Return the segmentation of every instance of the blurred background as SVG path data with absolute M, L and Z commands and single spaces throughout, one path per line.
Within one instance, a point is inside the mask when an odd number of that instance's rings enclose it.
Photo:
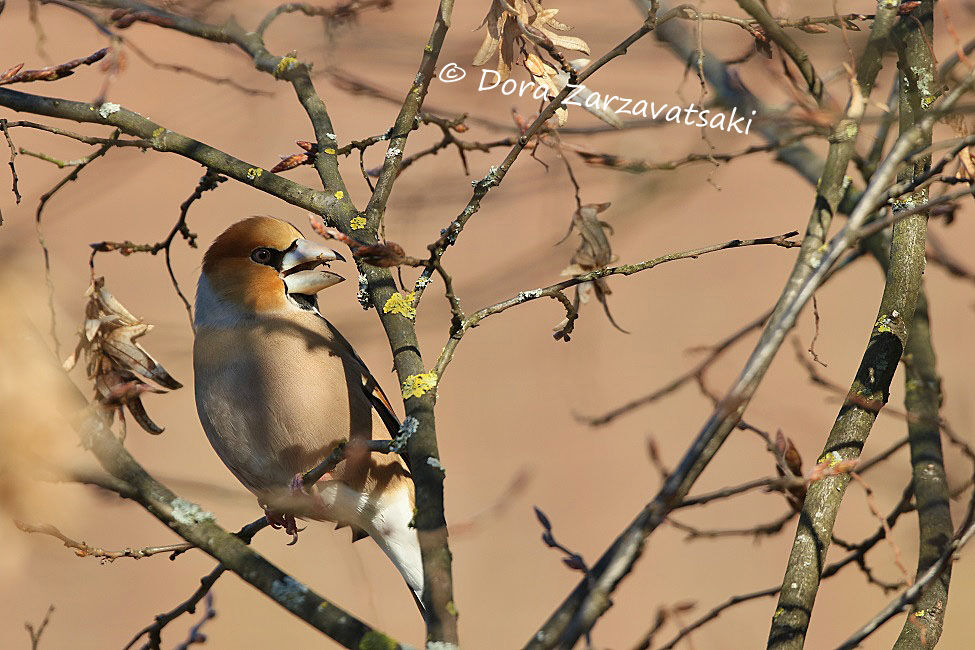
M 468 649 L 521 646 L 579 580 L 541 540 L 533 504 L 550 516 L 557 539 L 592 563 L 660 487 L 647 451 L 651 436 L 671 468 L 712 410 L 694 383 L 601 429 L 580 422 L 661 387 L 702 358 L 693 348 L 716 343 L 772 305 L 795 258 L 795 249 L 751 247 L 673 263 L 632 277 L 610 279 L 612 313 L 628 335 L 613 328 L 596 303 L 585 306 L 570 343 L 553 341 L 552 329 L 564 315 L 553 301 L 538 301 L 492 318 L 466 336 L 439 388 L 438 430 L 444 467 L 461 637 Z M 616 230 L 610 242 L 621 261 L 632 262 L 717 242 L 803 230 L 814 198 L 811 186 L 768 154 L 639 175 L 590 166 L 569 153 L 584 203 L 613 203 L 601 216 Z M 39 622 L 50 604 L 56 606 L 41 648 L 116 648 L 190 594 L 215 561 L 199 552 L 106 563 L 78 556 L 51 537 L 26 535 L 0 517 L 0 648 L 29 648 L 24 621 Z M 131 52 L 107 99 L 266 169 L 314 135 L 290 88 L 257 71 L 237 50 L 138 22 L 123 33 L 156 61 L 186 65 L 270 93 L 257 96 L 166 70 L 154 70 Z M 83 315 L 91 241 L 154 242 L 164 239 L 204 169 L 177 156 L 124 147 L 91 164 L 46 206 L 41 233 L 48 247 L 61 359 L 71 353 Z M 191 329 L 159 256 L 98 254 L 95 271 L 127 309 L 155 326 L 142 343 L 186 388 L 144 400 L 150 415 L 167 430 L 152 437 L 131 424 L 126 446 L 152 474 L 235 530 L 261 512 L 210 450 L 192 402 Z M 539 149 L 540 162 L 522 154 L 501 187 L 493 190 L 445 260 L 467 312 L 557 280 L 579 241 L 575 235 L 560 245 L 575 209 L 572 183 L 551 149 Z M 629 648 L 651 627 L 656 609 L 691 602 L 685 623 L 736 594 L 772 587 L 781 581 L 795 526 L 791 521 L 777 537 L 694 539 L 668 525 L 658 530 L 592 636 L 596 648 Z M 422 623 L 400 577 L 371 540 L 350 544 L 349 531 L 311 524 L 294 547 L 278 530 L 260 533 L 254 548 L 323 595 L 403 642 L 423 645 Z M 322 71 L 336 67 L 399 98 L 410 88 L 438 3 L 396 0 L 390 10 L 365 12 L 356 23 L 325 31 L 317 18 L 281 16 L 266 34 L 272 53 L 295 51 Z M 139 507 L 89 487 L 19 480 L 3 489 L 9 513 L 32 523 L 53 523 L 69 536 L 108 549 L 173 543 L 179 539 Z M 25 155 L 16 159 L 24 201 L 15 206 L 6 167 L 0 173 L 0 269 L 5 313 L 24 313 L 45 333 L 50 325 L 43 259 L 33 216 L 39 200 L 68 170 Z M 471 176 L 465 176 L 456 151 L 449 149 L 407 168 L 395 187 L 386 217 L 386 235 L 416 257 L 465 206 L 474 180 L 501 161 L 507 149 L 469 153 Z M 944 416 L 972 443 L 975 285 L 930 264 L 925 276 L 945 393 Z M 876 313 L 884 280 L 873 260 L 862 259 L 818 292 L 820 373 L 844 387 L 852 380 Z M 787 343 L 745 415 L 753 425 L 790 436 L 811 468 L 839 407 L 835 397 L 812 385 Z M 231 574 L 213 588 L 217 618 L 207 624 L 208 648 L 332 647 L 331 643 Z M 475 31 L 490 3 L 458 1 L 441 59 L 467 69 L 464 82 L 431 84 L 428 108 L 511 126 L 511 109 L 531 117 L 537 102 L 475 89 L 480 72 L 470 64 L 484 35 Z M 60 6 L 40 6 L 44 58 L 25 2 L 9 2 L 0 19 L 0 70 L 24 61 L 29 69 L 86 55 L 107 44 L 92 25 Z M 700 96 L 698 80 L 664 47 L 648 36 L 592 78 L 591 87 L 612 94 L 686 106 Z M 305 227 L 305 212 L 230 180 L 192 206 L 188 220 L 201 248 L 173 245 L 174 273 L 191 300 L 203 251 L 215 235 L 243 216 L 269 213 Z M 7 430 L 3 454 L 17 445 L 82 454 L 71 429 L 50 416 L 45 386 L 26 381 L 30 354 L 3 358 L 3 418 L 44 419 L 42 425 Z M 806 647 L 829 648 L 842 640 L 891 598 L 850 566 L 821 586 Z M 322 312 L 350 339 L 387 391 L 397 393 L 389 350 L 377 317 L 356 303 L 355 269 L 332 267 L 352 279 L 322 294 Z M 660 162 L 711 150 L 698 128 L 664 123 L 651 128 L 562 138 L 592 150 Z M 634 30 L 642 19 L 630 1 L 549 0 L 598 57 Z M 325 74 L 315 77 L 341 144 L 386 131 L 399 109 L 395 104 L 350 93 Z M 691 636 L 695 648 L 739 648 L 763 646 L 775 601 L 765 597 L 731 609 Z M 699 492 L 773 474 L 775 464 L 757 435 L 736 431 L 694 488 Z M 781 495 L 755 493 L 679 514 L 680 521 L 706 528 L 742 528 L 776 519 L 789 509 Z M 967 610 L 975 594 L 975 556 L 967 549 L 954 569 L 942 648 L 969 648 L 975 625 Z M 427 291 L 417 324 L 424 357 L 431 365 L 446 341 L 449 314 L 438 282 Z M 881 511 L 890 511 L 910 478 L 907 449 L 867 476 Z M 59 82 L 16 85 L 15 89 L 92 102 L 105 79 L 96 65 Z M 838 518 L 837 536 L 858 540 L 878 527 L 860 487 L 852 484 Z M 739 66 L 743 82 L 769 103 L 784 101 L 779 63 L 758 56 Z M 951 225 L 932 220 L 931 228 L 954 258 L 970 261 L 975 232 L 969 200 Z M 793 32 L 821 71 L 835 70 L 847 55 L 838 29 L 823 35 Z M 16 145 L 69 161 L 92 152 L 86 145 L 42 133 L 15 128 Z M 720 57 L 735 58 L 753 46 L 750 38 L 732 24 L 705 23 L 704 43 Z M 232 15 L 250 30 L 276 2 L 216 2 L 204 16 L 213 23 Z M 723 357 L 706 375 L 712 390 L 727 389 L 757 337 L 753 334 Z M 881 414 L 863 454 L 869 456 L 906 434 L 899 418 Z M 911 513 L 893 531 L 912 577 L 916 559 L 916 517 Z M 770 2 L 776 16 L 831 15 L 832 2 Z M 881 543 L 867 556 L 870 567 L 884 580 L 900 579 L 890 547 Z M 761 142 L 757 137 L 707 131 L 715 152 L 737 151 Z M 945 5 L 963 42 L 973 34 L 972 5 L 956 0 Z M 354 202 L 363 208 L 368 191 L 352 156 L 341 165 Z M 946 455 L 951 486 L 966 480 L 968 463 L 949 445 Z M 198 616 L 186 616 L 165 628 L 164 647 L 177 645 Z M 440 140 L 440 130 L 430 125 L 411 136 L 407 155 Z M 465 139 L 487 141 L 512 133 L 470 121 Z M 935 49 L 940 61 L 955 50 L 938 12 Z M 903 620 L 899 616 L 864 645 L 888 648 Z M 813 313 L 807 309 L 795 330 L 805 350 L 814 335 Z M 884 102 L 895 67 L 890 59 L 872 98 Z M 284 172 L 292 180 L 319 187 L 312 167 Z M 598 127 L 602 122 L 574 108 L 568 126 Z M 711 0 L 704 9 L 740 16 L 733 2 Z M 873 11 L 873 3 L 840 1 L 838 11 Z M 899 370 L 889 404 L 902 407 L 903 377 Z M 829 87 L 842 105 L 849 89 L 841 75 Z M 61 127 L 106 137 L 107 129 L 63 123 Z M 384 147 L 367 151 L 366 167 L 381 165 Z M 0 109 L 0 117 L 58 123 Z M 91 392 L 80 367 L 71 375 L 87 395 Z M 857 52 L 866 32 L 848 34 Z M 829 561 L 845 554 L 833 545 Z

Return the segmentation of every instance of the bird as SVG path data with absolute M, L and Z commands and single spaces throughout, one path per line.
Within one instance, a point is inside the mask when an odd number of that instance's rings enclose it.
M 408 467 L 399 454 L 354 453 L 355 444 L 396 436 L 400 424 L 386 395 L 348 341 L 319 311 L 317 294 L 345 279 L 327 268 L 330 261 L 346 261 L 337 251 L 304 238 L 298 229 L 286 221 L 266 216 L 254 216 L 234 223 L 217 236 L 204 254 L 195 299 L 193 360 L 197 413 L 211 446 L 232 474 L 257 498 L 271 524 L 297 536 L 296 519 L 335 522 L 336 528 L 350 526 L 354 542 L 369 535 L 380 547 L 403 576 L 422 614 L 423 571 L 417 531 L 412 525 L 415 512 L 415 490 Z M 349 442 L 344 460 L 308 490 L 303 489 L 301 476 L 324 460 L 341 443 Z

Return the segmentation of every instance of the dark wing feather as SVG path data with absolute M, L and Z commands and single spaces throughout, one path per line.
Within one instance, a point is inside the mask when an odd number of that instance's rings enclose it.
M 391 439 L 395 439 L 399 433 L 400 422 L 394 411 L 389 399 L 382 388 L 348 341 L 328 320 L 322 317 L 322 319 L 338 344 L 358 363 L 364 380 L 362 386 L 363 391 L 387 428 Z M 405 455 L 401 457 L 407 465 L 407 469 L 411 470 L 408 460 Z

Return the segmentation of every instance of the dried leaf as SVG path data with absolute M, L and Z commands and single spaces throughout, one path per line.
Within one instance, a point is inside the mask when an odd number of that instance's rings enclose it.
M 612 227 L 607 223 L 599 219 L 598 215 L 610 207 L 610 202 L 600 204 L 585 204 L 575 211 L 569 230 L 570 235 L 574 229 L 580 236 L 580 243 L 573 256 L 568 267 L 561 272 L 565 276 L 576 277 L 608 266 L 618 259 L 613 253 L 606 232 L 612 233 Z M 603 307 L 605 314 L 615 328 L 624 333 L 629 333 L 617 323 L 611 314 L 606 297 L 612 293 L 611 289 L 601 277 L 593 281 L 580 283 L 576 288 L 576 298 L 578 303 L 587 303 L 594 294 Z M 567 323 L 565 321 L 555 328 L 557 333 Z
M 357 259 L 374 266 L 386 268 L 397 266 L 403 263 L 406 259 L 405 253 L 402 247 L 394 242 L 386 241 L 388 242 L 372 245 L 362 245 L 353 251 L 353 256 Z
M 614 110 L 610 110 L 601 102 L 593 102 L 587 101 L 594 93 L 587 86 L 580 86 L 576 91 L 572 101 L 580 103 L 584 109 L 598 118 L 616 128 L 623 128 L 623 123 Z M 561 91 L 569 81 L 569 73 L 561 70 L 554 78 L 557 92 Z M 587 59 L 577 59 L 570 62 L 571 67 L 578 72 L 590 63 Z M 550 96 L 554 97 L 554 93 Z
M 497 71 L 501 81 L 506 80 L 514 63 L 515 53 L 532 49 L 537 45 L 552 53 L 556 47 L 590 54 L 589 47 L 583 39 L 559 33 L 569 31 L 570 27 L 555 19 L 559 9 L 542 7 L 541 0 L 511 0 L 510 4 L 505 1 L 492 1 L 489 11 L 479 28 L 486 27 L 487 33 L 473 60 L 474 65 L 481 66 L 497 53 L 498 57 Z M 540 52 L 528 52 L 537 56 Z
M 74 351 L 62 365 L 69 370 L 75 366 L 79 357 L 84 354 L 88 378 L 93 381 L 97 401 L 104 405 L 109 413 L 122 415 L 122 408 L 126 407 L 140 425 L 147 431 L 154 434 L 161 433 L 163 429 L 154 423 L 146 413 L 140 398 L 146 393 L 162 393 L 183 387 L 136 341 L 151 330 L 151 326 L 131 314 L 104 286 L 104 278 L 95 278 L 86 293 L 88 300 L 85 310 L 85 317 L 79 332 L 79 342 Z

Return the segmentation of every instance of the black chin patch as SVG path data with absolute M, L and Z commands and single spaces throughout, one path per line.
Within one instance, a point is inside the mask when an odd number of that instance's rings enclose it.
M 299 306 L 301 308 L 308 311 L 317 311 L 317 295 L 298 294 L 288 294 Z

